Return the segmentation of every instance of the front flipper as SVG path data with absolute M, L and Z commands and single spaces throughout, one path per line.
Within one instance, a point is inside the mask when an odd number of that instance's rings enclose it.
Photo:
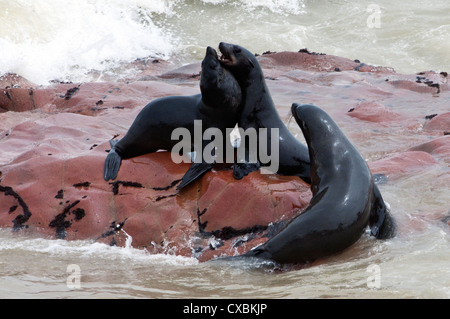
M 105 181 L 114 180 L 117 176 L 119 169 L 120 168 L 122 159 L 120 155 L 116 152 L 115 147 L 115 145 L 120 141 L 116 140 L 113 140 L 113 138 L 110 142 L 111 149 L 105 160 L 104 169 L 104 179 Z
M 183 177 L 180 184 L 177 186 L 177 190 L 180 190 L 191 183 L 198 178 L 213 168 L 214 164 L 214 163 L 211 164 L 203 162 L 201 163 L 193 163 Z
M 371 235 L 379 239 L 388 239 L 394 237 L 396 234 L 396 224 L 395 220 L 386 206 L 377 185 L 374 185 L 374 197 L 372 209 L 370 215 L 369 221 L 369 225 L 371 229 Z
M 233 174 L 235 179 L 239 180 L 251 173 L 260 169 L 261 165 L 260 159 L 258 155 L 258 149 L 255 145 L 259 145 L 258 141 L 252 141 L 249 136 L 241 136 L 239 141 L 239 145 L 234 145 L 237 146 L 237 150 L 233 166 Z
M 237 155 L 235 158 L 233 168 L 233 174 L 235 179 L 239 180 L 251 173 L 260 169 L 261 165 L 256 154 L 250 152 L 249 148 L 245 148 L 242 156 L 242 149 L 238 149 Z

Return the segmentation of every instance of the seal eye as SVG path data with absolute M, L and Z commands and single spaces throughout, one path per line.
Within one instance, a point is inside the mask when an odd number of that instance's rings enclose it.
M 236 54 L 241 53 L 242 50 L 238 47 L 234 47 L 233 50 L 234 53 Z

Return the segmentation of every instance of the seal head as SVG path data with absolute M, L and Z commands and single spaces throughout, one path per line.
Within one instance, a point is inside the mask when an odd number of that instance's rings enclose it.
M 242 85 L 246 86 L 245 80 L 249 78 L 249 73 L 255 68 L 255 64 L 259 66 L 258 60 L 257 62 L 255 55 L 243 47 L 238 45 L 222 42 L 219 45 L 219 49 L 222 54 L 220 58 L 221 63 L 233 73 Z
M 222 108 L 231 111 L 236 110 L 240 107 L 242 99 L 242 95 L 240 86 L 229 71 L 223 68 L 219 61 L 217 53 L 213 48 L 207 46 L 207 51 L 204 59 L 202 62 L 202 68 L 200 82 L 200 89 L 202 93 L 202 99 L 205 104 L 217 108 Z

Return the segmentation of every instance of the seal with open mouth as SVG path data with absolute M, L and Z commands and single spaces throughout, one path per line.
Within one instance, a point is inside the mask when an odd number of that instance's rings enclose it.
M 186 128 L 194 137 L 194 121 L 202 120 L 202 129 L 215 128 L 221 131 L 224 139 L 223 143 L 229 143 L 229 137 L 226 133 L 226 128 L 234 128 L 240 116 L 242 96 L 239 84 L 230 72 L 220 64 L 216 50 L 208 46 L 203 62 L 200 81 L 201 94 L 190 96 L 173 96 L 156 99 L 145 106 L 140 112 L 126 134 L 120 141 L 112 140 L 110 142 L 112 148 L 105 161 L 104 172 L 105 181 L 116 178 L 121 164 L 122 159 L 126 159 L 161 150 L 171 151 L 178 142 L 171 139 L 172 133 L 176 128 Z M 193 163 L 183 177 L 181 183 L 176 187 L 179 189 L 183 188 L 212 168 L 215 164 L 203 161 L 199 163 Z M 202 150 L 194 150 L 194 141 L 192 141 L 192 151 L 200 152 L 212 141 L 203 141 Z
M 310 162 L 307 147 L 296 139 L 289 131 L 281 119 L 276 109 L 266 84 L 262 70 L 254 54 L 253 54 L 246 49 L 238 45 L 221 42 L 218 47 L 222 54 L 220 60 L 223 66 L 229 70 L 235 77 L 241 87 L 243 98 L 243 107 L 238 126 L 244 129 L 253 128 L 257 130 L 261 128 L 268 128 L 266 129 L 278 128 L 279 136 L 278 144 L 279 146 L 279 160 L 277 173 L 283 175 L 293 175 L 298 176 L 309 183 L 310 181 Z M 248 159 L 252 157 L 248 153 L 255 149 L 253 146 L 252 150 L 247 149 L 245 158 L 234 165 L 234 174 L 235 178 L 240 179 L 253 171 L 258 170 L 262 163 L 259 159 L 255 164 Z M 268 130 L 266 142 L 268 151 L 271 152 L 271 141 L 272 137 L 271 130 Z M 254 154 L 253 159 L 258 157 Z

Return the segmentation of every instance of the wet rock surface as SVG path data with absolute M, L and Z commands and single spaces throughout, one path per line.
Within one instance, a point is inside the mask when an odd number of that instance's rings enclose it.
M 266 240 L 268 236 L 307 206 L 311 197 L 309 186 L 298 178 L 255 172 L 241 180 L 234 180 L 230 167 L 226 165 L 218 167 L 187 188 L 178 192 L 175 187 L 190 165 L 173 163 L 169 152 L 158 152 L 123 161 L 117 180 L 107 182 L 103 181 L 103 166 L 111 138 L 123 136 L 142 107 L 155 98 L 172 95 L 190 95 L 199 93 L 200 64 L 196 63 L 178 68 L 167 61 L 138 61 L 142 71 L 133 78 L 121 82 L 53 83 L 47 86 L 38 86 L 17 75 L 7 73 L 0 78 L 0 226 L 19 233 L 37 233 L 45 237 L 71 240 L 86 239 L 122 246 L 131 238 L 133 247 L 144 248 L 152 253 L 169 253 L 195 257 L 202 261 L 218 256 L 245 252 Z M 291 103 L 313 103 L 325 109 L 332 116 L 367 159 L 370 169 L 385 183 L 432 168 L 443 172 L 439 176 L 442 184 L 450 185 L 449 161 L 450 155 L 449 87 L 446 74 L 431 72 L 407 75 L 397 73 L 391 68 L 371 66 L 343 58 L 301 50 L 297 52 L 268 53 L 258 57 L 264 72 L 269 89 L 280 114 L 296 137 L 302 141 L 301 131 L 288 116 Z M 444 220 L 448 213 L 448 206 L 432 215 Z

